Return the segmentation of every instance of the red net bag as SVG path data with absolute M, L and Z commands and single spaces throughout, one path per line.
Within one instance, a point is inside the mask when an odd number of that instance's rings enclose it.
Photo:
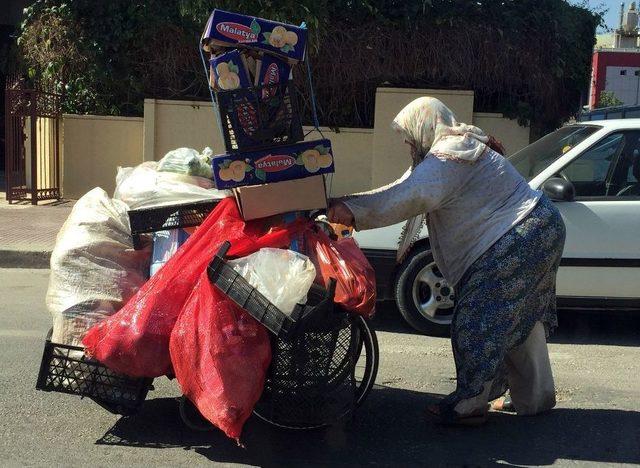
M 305 252 L 313 261 L 318 272 L 318 278 L 323 285 L 327 287 L 331 278 L 337 279 L 337 283 L 334 301 L 347 310 L 368 318 L 372 317 L 375 312 L 376 296 L 376 287 L 375 272 L 355 241 L 350 238 L 339 239 L 335 241 L 331 240 L 325 233 L 319 230 L 310 230 L 305 233 Z
M 244 424 L 249 417 L 262 392 L 267 371 L 272 356 L 268 334 L 265 328 L 210 284 L 207 273 L 203 272 L 194 290 L 184 307 L 171 334 L 170 352 L 175 374 L 183 393 L 194 403 L 204 417 L 225 432 L 227 436 L 238 441 Z
M 263 222 L 243 222 L 234 199 L 228 198 L 219 203 L 196 231 L 175 254 L 127 303 L 120 311 L 90 329 L 83 340 L 87 353 L 113 370 L 134 377 L 155 377 L 173 374 L 169 353 L 169 338 L 180 311 L 199 278 L 225 239 L 231 242 L 230 256 L 245 256 L 264 247 L 287 247 L 293 235 L 306 227 L 300 222 L 288 226 L 267 231 Z

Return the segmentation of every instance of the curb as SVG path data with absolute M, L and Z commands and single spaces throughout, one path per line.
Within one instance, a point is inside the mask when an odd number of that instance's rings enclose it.
M 0 268 L 14 268 L 37 269 L 49 269 L 51 253 L 50 251 L 30 251 L 4 250 L 0 249 Z

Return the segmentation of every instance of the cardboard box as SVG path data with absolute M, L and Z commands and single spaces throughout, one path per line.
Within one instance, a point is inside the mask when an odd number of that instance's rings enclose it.
M 251 16 L 215 9 L 210 16 L 202 36 L 202 46 L 209 49 L 209 44 L 220 46 L 227 46 L 246 47 L 261 50 L 284 57 L 293 63 L 304 60 L 308 33 L 307 29 Z
M 324 176 L 315 176 L 310 178 L 261 185 L 240 187 L 233 190 L 242 216 L 247 221 L 290 212 L 323 209 L 327 208 L 327 198 Z
M 283 60 L 273 56 L 265 55 L 257 63 L 257 70 L 255 82 L 255 86 L 266 86 L 262 90 L 262 98 L 267 99 L 272 96 L 278 91 L 275 86 L 290 79 L 291 77 L 291 66 Z M 269 86 L 274 86 L 273 89 Z
M 236 49 L 212 58 L 210 64 L 215 77 L 215 82 L 218 88 L 222 90 L 232 90 L 240 88 L 248 88 L 252 86 L 248 71 L 239 51 Z
M 228 189 L 241 186 L 256 185 L 304 178 L 320 174 L 333 173 L 335 169 L 330 141 L 326 139 L 297 143 L 258 151 L 218 155 L 212 160 L 215 184 L 218 189 Z

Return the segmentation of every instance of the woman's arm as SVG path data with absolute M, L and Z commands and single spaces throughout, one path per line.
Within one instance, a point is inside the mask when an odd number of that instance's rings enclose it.
M 357 230 L 366 230 L 395 224 L 421 214 L 437 209 L 451 192 L 453 183 L 451 174 L 447 167 L 448 163 L 440 161 L 436 158 L 428 158 L 411 171 L 390 185 L 368 192 L 339 199 L 351 212 L 354 218 L 354 224 Z

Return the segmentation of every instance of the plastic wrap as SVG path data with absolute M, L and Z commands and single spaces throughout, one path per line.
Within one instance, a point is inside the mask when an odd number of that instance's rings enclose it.
M 193 233 L 176 253 L 138 292 L 119 312 L 92 328 L 83 340 L 87 353 L 117 372 L 134 377 L 154 377 L 173 374 L 169 354 L 169 337 L 182 308 L 199 278 L 224 241 L 231 241 L 230 257 L 243 257 L 266 247 L 288 247 L 292 237 L 306 227 L 306 222 L 295 222 L 290 225 L 265 232 L 264 222 L 243 222 L 234 199 L 229 198 L 221 201 L 205 220 L 203 224 Z
M 189 235 L 184 229 L 171 229 L 173 230 L 158 231 L 153 234 L 153 246 L 150 270 L 150 276 L 153 276 L 177 251 L 180 246 L 185 242 Z
M 138 251 L 133 250 L 126 205 L 120 201 L 110 199 L 104 190 L 96 187 L 78 200 L 58 234 L 51 258 L 51 270 L 46 305 L 53 318 L 53 330 L 52 341 L 58 343 L 79 346 L 84 335 L 89 328 L 113 314 L 122 307 L 127 300 L 136 293 L 146 280 L 150 257 L 150 249 Z
M 118 168 L 114 198 L 123 201 L 131 209 L 147 208 L 156 206 L 171 205 L 199 201 L 225 198 L 231 195 L 228 191 L 220 191 L 214 188 L 213 181 L 202 177 L 192 176 L 170 172 L 158 172 L 156 162 L 145 162 L 133 168 Z
M 308 257 L 299 253 L 289 250 L 266 248 L 243 258 L 230 261 L 229 264 L 272 303 L 285 314 L 291 314 L 296 304 L 306 302 L 307 294 L 316 277 L 316 269 Z
M 191 148 L 178 148 L 167 153 L 158 163 L 157 170 L 161 172 L 171 172 L 176 173 L 213 179 L 213 171 L 211 163 L 211 158 L 213 154 L 212 150 L 207 147 L 202 154 Z

